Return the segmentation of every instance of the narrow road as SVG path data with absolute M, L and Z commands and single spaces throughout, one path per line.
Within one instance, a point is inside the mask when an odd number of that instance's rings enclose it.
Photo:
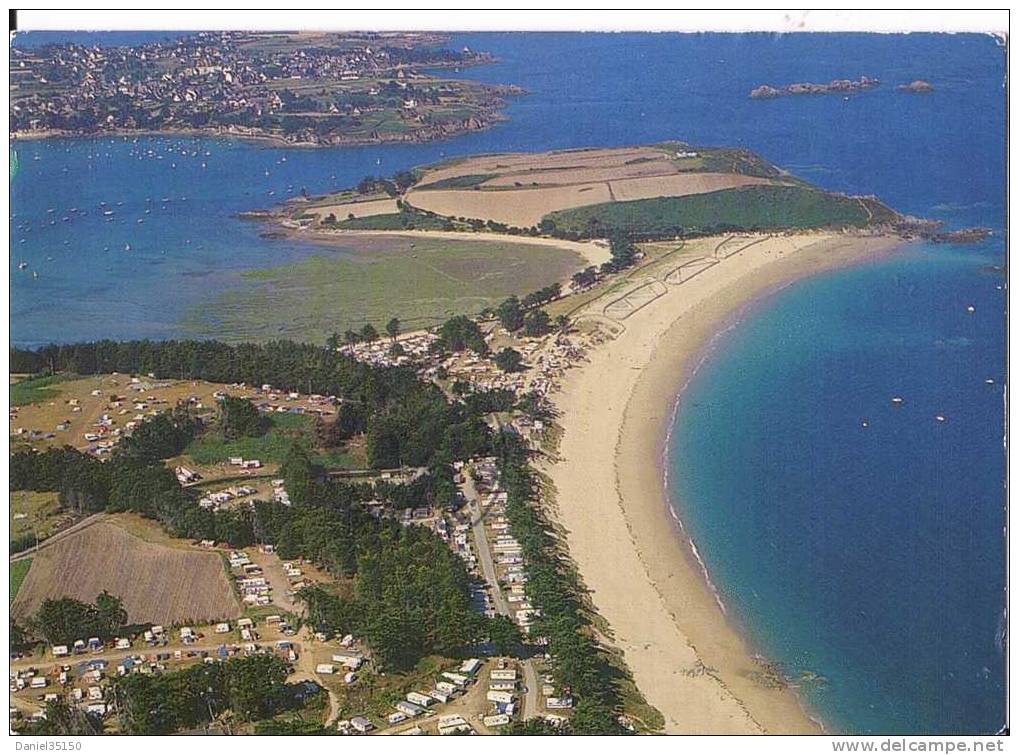
M 91 515 L 62 530 L 54 534 L 50 537 L 42 541 L 37 545 L 15 554 L 11 555 L 9 560 L 12 562 L 34 556 L 39 550 L 45 548 L 54 543 L 98 522 L 105 516 L 105 512 L 99 512 Z
M 489 586 L 497 613 L 510 617 L 510 612 L 508 603 L 503 595 L 497 579 L 495 568 L 484 526 L 484 520 L 487 513 L 482 510 L 479 496 L 473 479 L 468 471 L 465 475 L 465 482 L 463 486 L 463 492 L 467 499 L 472 521 L 472 529 L 477 550 L 485 579 Z
M 512 618 L 508 602 L 503 594 L 498 582 L 484 524 L 486 513 L 482 508 L 480 498 L 471 474 L 466 469 L 463 491 L 468 503 L 468 509 L 471 515 L 474 538 L 485 579 L 490 587 L 495 608 L 499 614 Z M 526 720 L 538 715 L 538 678 L 532 660 L 522 660 L 523 680 L 525 688 L 523 699 L 522 718 Z
M 178 649 L 185 653 L 203 650 L 213 652 L 222 644 L 240 644 L 232 634 L 222 635 L 223 639 L 216 641 L 208 640 L 189 645 L 177 642 L 170 643 L 165 646 L 149 646 L 142 644 L 130 649 L 93 654 L 89 653 L 68 656 L 64 658 L 53 658 L 51 654 L 48 659 L 40 661 L 36 658 L 21 659 L 11 663 L 10 669 L 14 671 L 36 668 L 37 672 L 47 673 L 51 670 L 66 665 L 73 666 L 99 660 L 106 661 L 112 666 L 117 662 L 131 656 L 142 655 L 154 657 L 158 653 L 172 653 Z M 259 641 L 259 644 L 267 645 L 269 641 Z M 295 643 L 295 648 L 300 652 L 300 646 Z
M 522 662 L 523 675 L 523 679 L 526 690 L 524 696 L 522 712 L 523 721 L 538 716 L 538 706 L 539 680 L 534 665 L 533 660 L 528 659 Z

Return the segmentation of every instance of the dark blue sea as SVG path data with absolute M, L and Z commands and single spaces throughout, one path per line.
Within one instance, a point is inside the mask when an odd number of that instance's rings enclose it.
M 1004 516 L 1005 246 L 1005 50 L 994 37 L 977 35 L 861 35 L 471 34 L 451 42 L 495 53 L 501 62 L 465 71 L 466 77 L 522 85 L 529 93 L 509 102 L 508 122 L 443 143 L 322 150 L 283 149 L 226 140 L 150 138 L 65 139 L 16 143 L 21 170 L 11 183 L 11 335 L 17 345 L 97 338 L 172 337 L 194 334 L 190 309 L 238 283 L 242 270 L 300 259 L 313 251 L 295 242 L 261 239 L 256 226 L 233 217 L 238 211 L 272 204 L 302 189 L 319 192 L 454 155 L 488 151 L 623 145 L 675 138 L 699 144 L 742 145 L 828 189 L 876 195 L 901 211 L 944 220 L 949 227 L 988 225 L 996 234 L 976 247 L 914 246 L 891 258 L 800 282 L 758 304 L 718 341 L 680 404 L 669 452 L 671 493 L 731 616 L 758 650 L 794 675 L 807 670 L 824 678 L 801 688 L 805 701 L 831 730 L 849 732 L 993 732 L 1004 723 Z M 822 96 L 753 101 L 746 96 L 753 86 L 862 76 L 881 78 L 881 88 L 850 97 Z M 918 78 L 930 80 L 936 91 L 925 96 L 896 93 L 894 86 Z

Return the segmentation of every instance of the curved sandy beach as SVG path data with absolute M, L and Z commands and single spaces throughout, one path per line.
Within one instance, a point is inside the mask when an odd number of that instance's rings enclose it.
M 586 583 L 596 608 L 611 626 L 614 638 L 646 699 L 664 715 L 667 733 L 820 733 L 820 726 L 807 715 L 794 693 L 759 682 L 761 666 L 752 659 L 752 650 L 725 618 L 683 533 L 671 516 L 665 497 L 661 465 L 664 438 L 677 397 L 713 335 L 752 301 L 792 280 L 890 251 L 901 240 L 890 237 L 858 237 L 816 234 L 764 239 L 677 285 L 669 285 L 666 293 L 622 320 L 623 331 L 614 339 L 589 351 L 588 360 L 571 370 L 555 399 L 564 431 L 559 448 L 560 459 L 546 469 L 556 486 L 556 518 L 565 530 L 570 553 Z

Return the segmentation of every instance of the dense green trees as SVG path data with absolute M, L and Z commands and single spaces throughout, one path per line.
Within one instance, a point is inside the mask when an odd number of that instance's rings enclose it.
M 478 325 L 470 317 L 459 315 L 448 320 L 439 327 L 438 334 L 438 339 L 437 343 L 439 347 L 448 351 L 457 352 L 469 349 L 480 355 L 486 355 L 488 351 L 488 346 Z
M 274 655 L 255 655 L 233 658 L 214 664 L 199 664 L 158 675 L 132 674 L 115 680 L 112 695 L 117 704 L 120 726 L 126 734 L 145 735 L 167 734 L 204 725 L 228 710 L 240 721 L 253 721 L 267 718 L 285 709 L 293 700 L 285 682 L 289 669 L 284 661 Z
M 19 650 L 28 644 L 29 640 L 26 630 L 16 622 L 13 617 L 9 617 L 9 647 L 12 652 Z
M 258 385 L 268 383 L 282 390 L 295 390 L 336 396 L 358 408 L 356 416 L 345 416 L 346 432 L 367 432 L 372 466 L 427 465 L 437 451 L 451 444 L 440 442 L 453 436 L 455 426 L 465 422 L 463 407 L 448 402 L 438 387 L 418 380 L 413 368 L 369 366 L 330 349 L 284 341 L 234 346 L 212 341 L 117 342 L 103 341 L 98 343 L 47 347 L 35 352 L 12 350 L 12 363 L 35 373 L 42 369 L 73 371 L 82 374 L 97 372 L 150 373 L 159 377 L 205 379 L 209 381 Z M 484 355 L 488 348 L 476 323 L 464 316 L 450 319 L 440 330 L 440 347 L 455 351 L 469 348 Z M 55 467 L 48 473 L 55 478 L 66 478 L 65 471 Z M 97 506 L 87 494 L 82 506 Z M 151 460 L 159 454 L 145 453 L 142 460 Z M 12 466 L 12 485 L 18 476 Z M 340 427 L 339 440 L 347 434 Z M 83 490 L 81 485 L 73 485 L 75 491 Z M 39 489 L 61 490 L 57 486 Z
M 499 368 L 505 372 L 518 372 L 522 367 L 522 354 L 511 347 L 505 347 L 495 355 L 494 362 Z
M 400 334 L 401 326 L 400 320 L 396 317 L 392 317 L 388 322 L 386 326 L 386 331 L 390 338 L 395 339 Z
M 589 266 L 573 275 L 571 280 L 574 290 L 579 290 L 590 287 L 597 281 L 597 268 L 593 266 Z
M 128 617 L 121 600 L 104 591 L 96 599 L 95 604 L 87 604 L 69 597 L 44 600 L 36 613 L 28 622 L 31 631 L 51 645 L 70 644 L 76 640 L 97 637 L 104 640 L 113 636 L 127 623 Z
M 12 453 L 10 463 L 10 490 L 57 491 L 63 505 L 75 508 L 80 514 L 101 511 L 131 511 L 160 521 L 176 536 L 197 539 L 211 539 L 242 547 L 254 543 L 250 520 L 243 510 L 222 511 L 215 514 L 198 506 L 195 495 L 180 486 L 172 471 L 159 464 L 147 463 L 128 455 L 117 454 L 106 463 L 67 446 L 62 449 L 49 449 L 42 453 L 26 450 Z
M 117 453 L 146 463 L 159 461 L 180 454 L 191 440 L 203 430 L 202 422 L 184 405 L 179 405 L 169 412 L 163 412 L 140 424 L 125 438 L 118 445 Z
M 100 716 L 85 711 L 62 700 L 46 702 L 45 717 L 29 722 L 13 726 L 19 735 L 32 736 L 95 736 L 103 733 L 103 724 Z
M 636 260 L 637 249 L 630 235 L 620 231 L 615 231 L 609 238 L 611 259 L 602 265 L 602 269 L 608 272 L 616 272 L 631 267 Z
M 530 309 L 542 305 L 559 297 L 562 293 L 560 283 L 556 282 L 539 290 L 526 295 L 521 301 L 521 305 L 526 309 Z
M 509 332 L 514 332 L 520 329 L 524 323 L 524 318 L 523 309 L 519 300 L 516 296 L 511 296 L 505 300 L 496 308 L 495 313 L 501 325 Z
M 220 431 L 224 439 L 233 440 L 244 437 L 257 437 L 265 434 L 270 424 L 269 419 L 261 413 L 250 400 L 228 395 L 219 400 L 219 413 Z
M 522 643 L 522 634 L 516 624 L 508 616 L 496 615 L 487 622 L 487 635 L 495 650 L 498 655 L 508 655 Z
M 527 315 L 524 322 L 524 332 L 527 337 L 538 337 L 543 336 L 552 331 L 551 319 L 546 311 L 538 309 L 532 312 Z

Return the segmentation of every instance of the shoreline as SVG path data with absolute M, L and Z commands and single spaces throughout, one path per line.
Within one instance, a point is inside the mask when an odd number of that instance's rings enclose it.
M 584 260 L 587 265 L 600 265 L 609 260 L 611 256 L 608 246 L 591 241 L 580 241 L 562 240 L 549 237 L 540 237 L 489 232 L 434 231 L 430 230 L 410 229 L 379 230 L 371 229 L 307 230 L 290 228 L 277 223 L 279 230 L 275 232 L 286 238 L 331 247 L 342 246 L 344 237 L 371 236 L 395 236 L 422 239 L 440 239 L 454 241 L 480 241 L 484 243 L 503 243 L 550 247 L 571 252 Z
M 42 141 L 56 139 L 153 138 L 158 137 L 179 138 L 226 139 L 262 145 L 275 148 L 320 149 L 351 147 L 382 146 L 398 144 L 424 144 L 453 139 L 469 133 L 487 130 L 508 119 L 501 107 L 490 113 L 485 113 L 471 119 L 480 124 L 473 127 L 461 124 L 439 132 L 430 133 L 423 129 L 419 133 L 411 132 L 388 138 L 360 138 L 340 139 L 334 142 L 312 141 L 291 141 L 278 134 L 237 131 L 228 128 L 216 129 L 157 128 L 153 129 L 119 129 L 91 132 L 60 130 L 11 131 L 8 138 L 11 143 Z
M 687 384 L 709 354 L 718 336 L 759 302 L 796 280 L 886 254 L 903 240 L 889 236 L 847 236 L 817 234 L 772 238 L 748 247 L 669 292 L 629 317 L 621 334 L 589 353 L 587 363 L 570 371 L 556 402 L 564 429 L 557 462 L 546 467 L 557 490 L 555 519 L 565 530 L 570 553 L 586 583 L 596 608 L 609 625 L 642 694 L 664 715 L 666 733 L 823 733 L 823 728 L 788 685 L 774 685 L 773 674 L 726 612 L 664 486 L 664 460 L 672 421 Z

